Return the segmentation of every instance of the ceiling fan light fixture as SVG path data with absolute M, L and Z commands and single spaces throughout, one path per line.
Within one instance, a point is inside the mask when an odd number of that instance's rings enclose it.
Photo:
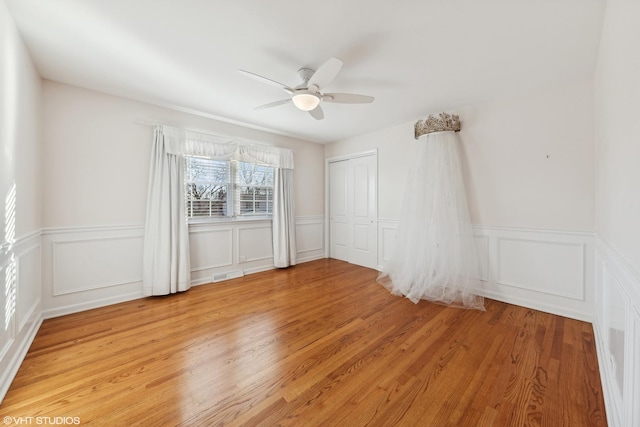
M 299 109 L 303 111 L 310 111 L 315 109 L 319 105 L 320 101 L 320 97 L 312 92 L 306 91 L 301 91 L 292 96 L 293 104 Z

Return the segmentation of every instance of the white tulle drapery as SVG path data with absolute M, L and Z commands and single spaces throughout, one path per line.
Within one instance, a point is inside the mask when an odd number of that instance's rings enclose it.
M 462 174 L 457 135 L 453 130 L 422 135 L 418 141 L 418 151 L 410 166 L 393 259 L 377 280 L 394 294 L 405 296 L 415 303 L 422 299 L 446 305 L 484 310 L 484 299 L 476 293 L 480 287 L 479 267 Z

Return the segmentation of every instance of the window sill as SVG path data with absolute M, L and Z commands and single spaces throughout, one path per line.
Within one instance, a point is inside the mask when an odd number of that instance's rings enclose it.
M 188 220 L 188 226 L 197 225 L 201 225 L 222 224 L 256 222 L 267 221 L 272 222 L 272 216 L 245 216 L 243 217 L 231 217 L 213 218 L 209 217 L 205 218 L 193 218 Z

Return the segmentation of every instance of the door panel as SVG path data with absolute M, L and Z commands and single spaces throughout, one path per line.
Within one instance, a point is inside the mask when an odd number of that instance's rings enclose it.
M 329 163 L 329 207 L 330 219 L 329 223 L 330 257 L 371 268 L 377 268 L 377 158 L 374 154 Z
M 330 257 L 345 261 L 349 261 L 348 233 L 349 231 L 348 222 L 347 179 L 348 161 L 341 161 L 329 163 L 329 187 L 330 240 Z
M 351 191 L 348 201 L 351 205 L 348 210 L 351 214 L 349 223 L 351 228 L 350 237 L 350 258 L 349 262 L 371 268 L 377 268 L 377 205 L 376 201 L 377 191 L 377 162 L 375 154 L 370 156 L 357 157 L 349 160 L 350 164 L 349 185 Z

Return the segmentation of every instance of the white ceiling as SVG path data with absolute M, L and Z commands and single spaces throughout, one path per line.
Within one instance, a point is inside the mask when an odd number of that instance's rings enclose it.
M 593 74 L 604 10 L 603 0 L 317 0 L 5 0 L 39 71 L 43 78 L 270 130 L 315 142 L 328 142 L 421 118 L 426 114 L 510 96 Z M 253 107 L 288 97 L 282 90 L 244 77 L 236 71 L 241 68 L 295 87 L 300 82 L 296 71 L 302 67 L 316 68 L 333 56 L 345 62 L 342 71 L 326 90 L 375 96 L 374 104 L 358 105 L 323 104 L 325 119 L 319 122 L 290 104 L 256 112 Z

